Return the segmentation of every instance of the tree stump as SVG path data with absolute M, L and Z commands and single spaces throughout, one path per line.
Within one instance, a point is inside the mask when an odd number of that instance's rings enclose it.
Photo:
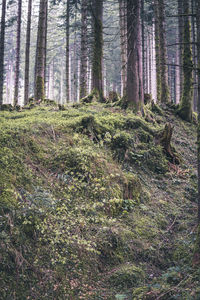
M 170 123 L 167 123 L 165 126 L 165 127 L 158 140 L 158 143 L 162 146 L 164 151 L 169 158 L 172 162 L 174 164 L 179 164 L 180 162 L 179 158 L 177 156 L 174 152 L 171 146 L 171 140 L 173 132 L 173 128 Z

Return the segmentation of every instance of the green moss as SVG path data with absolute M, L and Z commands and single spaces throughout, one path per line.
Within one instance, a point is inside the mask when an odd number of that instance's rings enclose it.
M 136 117 L 132 118 L 127 118 L 125 125 L 126 128 L 129 129 L 133 129 L 133 130 L 135 129 L 142 128 L 143 130 L 152 134 L 154 133 L 154 129 L 142 118 L 134 116 Z
M 142 162 L 144 167 L 145 166 L 153 172 L 163 174 L 167 172 L 168 170 L 168 163 L 166 158 L 164 154 L 163 155 L 163 150 L 161 146 L 150 146 L 152 147 L 147 150 L 142 150 L 135 152 L 130 152 L 129 156 L 131 161 L 138 165 L 141 165 Z M 145 165 L 144 166 L 144 161 L 145 163 Z
M 131 173 L 127 173 L 125 174 L 124 187 L 124 199 L 131 199 L 135 201 L 135 203 L 139 203 L 140 199 L 140 196 L 142 188 L 141 183 L 137 176 Z
M 13 107 L 11 104 L 2 104 L 0 108 L 1 111 L 13 111 L 14 108 Z
M 119 160 L 121 160 L 125 158 L 125 155 L 127 150 L 132 148 L 133 146 L 133 140 L 131 136 L 131 135 L 124 131 L 120 131 L 120 132 L 115 134 L 112 138 L 111 143 L 111 148 L 115 154 L 113 155 Z
M 109 281 L 111 284 L 119 288 L 132 288 L 136 286 L 141 282 L 144 280 L 145 274 L 142 268 L 141 268 L 130 263 L 129 265 L 128 263 L 123 265 L 122 265 L 115 270 L 111 276 L 110 275 Z
M 39 76 L 37 76 L 36 81 L 36 92 L 35 99 L 38 100 L 43 101 L 45 99 L 44 84 L 44 78 Z

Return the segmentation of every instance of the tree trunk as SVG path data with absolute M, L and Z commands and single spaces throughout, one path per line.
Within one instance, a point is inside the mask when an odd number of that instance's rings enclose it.
M 197 219 L 198 229 L 196 243 L 193 260 L 193 264 L 196 265 L 200 265 L 200 68 L 198 68 L 198 75 L 197 73 L 198 79 L 198 100 L 197 104 L 198 108 L 198 118 L 197 137 L 197 152 L 198 174 L 198 215 Z M 197 24 L 197 61 L 199 67 L 200 65 L 200 4 L 198 0 L 197 2 L 196 12 Z
M 128 56 L 127 69 L 127 97 L 126 101 L 128 106 L 132 108 L 136 111 L 140 110 L 144 102 L 143 84 L 142 75 L 142 64 L 141 41 L 141 29 L 140 14 L 141 0 L 127 0 L 127 39 L 128 43 L 127 52 Z
M 30 47 L 31 29 L 31 20 L 32 4 L 32 0 L 29 0 L 28 7 L 27 25 L 26 40 L 25 60 L 25 75 L 24 92 L 24 104 L 25 106 L 28 102 L 29 94 L 29 72 L 30 54 Z
M 159 13 L 158 4 L 158 0 L 154 0 L 154 8 L 155 26 L 155 42 L 156 60 L 156 74 L 157 92 L 157 102 L 160 102 L 161 100 L 161 65 L 160 48 L 160 41 L 159 24 Z
M 180 107 L 178 112 L 181 117 L 182 118 L 187 121 L 192 121 L 192 113 L 193 91 L 193 63 L 192 59 L 191 38 L 191 26 L 189 16 L 189 0 L 184 0 L 183 4 L 184 14 L 184 33 L 183 54 L 183 75 L 184 79 L 183 86 L 183 91 L 181 99 Z
M 196 70 L 196 67 L 197 69 L 196 48 L 196 30 L 195 21 L 196 5 L 196 1 L 195 0 L 191 0 L 191 9 L 192 15 L 191 19 L 192 25 L 192 46 L 193 62 Z M 193 87 L 194 92 L 193 93 L 193 108 L 196 113 L 197 110 L 197 96 L 198 98 L 197 91 L 197 85 L 195 84 Z M 197 74 L 195 69 L 193 72 L 194 82 L 196 83 L 198 81 Z
M 82 98 L 86 96 L 87 94 L 87 0 L 82 0 L 81 7 L 81 50 L 81 56 L 80 75 L 80 98 Z
M 121 73 L 122 83 L 122 96 L 125 96 L 126 94 L 126 90 L 127 72 L 127 20 L 126 5 L 126 1 L 124 0 L 119 0 L 119 11 L 120 29 L 121 48 L 121 59 L 122 69 Z
M 93 0 L 92 4 L 92 13 L 93 33 L 94 37 L 93 35 L 94 40 L 93 41 L 93 49 L 92 70 L 92 89 L 97 95 L 97 96 L 101 102 L 104 98 L 103 93 L 103 76 L 102 72 L 103 56 L 103 23 L 102 25 L 103 19 L 103 0 Z
M 182 68 L 183 60 L 183 31 L 184 25 L 183 18 L 182 13 L 183 15 L 183 0 L 178 0 L 178 29 L 179 35 L 178 33 L 179 43 L 179 60 L 178 64 L 181 66 L 179 68 L 180 72 L 179 76 L 180 76 L 180 99 L 181 98 L 181 96 L 183 85 L 183 72 Z M 179 103 L 180 101 L 181 99 L 180 100 L 179 98 Z
M 70 9 L 69 0 L 67 0 L 66 15 L 66 102 L 68 103 L 70 99 L 70 88 L 69 71 L 69 40 L 69 34 L 70 36 L 69 27 L 69 19 L 70 21 L 69 11 Z
M 165 19 L 165 11 L 164 0 L 159 0 L 158 2 L 159 20 L 158 25 L 159 23 L 159 33 L 160 53 L 160 63 L 161 83 L 161 102 L 166 103 L 170 101 L 170 96 L 168 82 L 168 75 L 167 60 L 166 33 L 165 26 L 166 28 Z
M 45 48 L 44 52 L 45 50 L 44 65 L 44 93 L 46 97 L 47 81 L 46 75 L 47 73 L 47 42 L 48 26 L 48 0 L 46 6 L 45 22 Z
M 16 57 L 15 74 L 15 79 L 14 96 L 14 106 L 16 106 L 18 105 L 19 87 L 19 82 L 20 64 L 20 53 L 21 35 L 21 22 L 22 4 L 22 0 L 18 0 L 18 7 L 17 24 L 17 31 L 16 48 Z
M 198 222 L 200 225 L 200 68 L 198 68 L 198 107 L 198 125 L 199 123 L 198 130 L 198 143 L 197 141 L 198 149 Z M 198 0 L 197 3 L 197 10 L 196 14 L 197 18 L 197 61 L 199 67 L 200 65 L 200 4 Z
M 3 0 L 2 3 L 2 8 L 1 25 L 0 42 L 0 107 L 3 103 L 3 95 L 4 77 L 4 60 L 5 42 L 5 25 L 6 7 L 6 0 Z
M 36 65 L 36 69 L 35 94 L 35 99 L 38 100 L 44 100 L 45 96 L 45 86 L 44 88 L 45 80 L 44 76 L 45 72 L 45 50 L 46 40 L 45 42 L 46 36 L 46 21 L 47 15 L 46 17 L 47 9 L 47 0 L 40 0 L 40 6 L 39 17 L 38 26 L 37 41 L 38 39 L 36 53 L 37 58 Z

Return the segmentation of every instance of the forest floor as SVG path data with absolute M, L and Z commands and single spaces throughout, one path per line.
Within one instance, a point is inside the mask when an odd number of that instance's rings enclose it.
M 192 265 L 192 260 L 196 238 L 197 192 L 196 125 L 181 121 L 173 107 L 162 107 L 147 105 L 142 116 L 137 116 L 110 104 L 95 104 L 79 105 L 59 111 L 56 105 L 43 105 L 18 112 L 0 112 L 0 245 L 0 287 L 2 299 L 114 299 L 200 299 L 200 270 Z M 159 137 L 167 123 L 173 125 L 172 148 L 180 163 L 176 164 L 167 156 L 159 142 Z

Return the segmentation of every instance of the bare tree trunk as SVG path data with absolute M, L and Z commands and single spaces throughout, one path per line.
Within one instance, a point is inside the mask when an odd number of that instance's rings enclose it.
M 184 35 L 183 56 L 183 78 L 184 76 L 183 90 L 179 111 L 179 115 L 185 120 L 190 122 L 192 119 L 192 113 L 193 91 L 193 63 L 192 59 L 191 38 L 191 26 L 189 16 L 189 0 L 184 0 L 183 4 L 184 14 Z
M 30 54 L 30 47 L 31 29 L 31 20 L 32 4 L 32 0 L 29 0 L 28 7 L 27 25 L 26 39 L 26 43 L 25 60 L 25 75 L 24 92 L 24 104 L 25 106 L 28 102 L 29 94 L 29 72 Z
M 69 27 L 69 19 L 70 21 L 69 11 L 70 9 L 69 0 L 67 0 L 66 15 L 66 102 L 68 103 L 70 100 L 70 84 L 69 73 L 70 69 L 69 62 L 69 34 L 70 36 Z
M 197 67 L 196 50 L 196 35 L 195 16 L 194 16 L 196 12 L 195 5 L 195 0 L 191 0 L 192 18 L 191 16 L 192 28 L 192 40 L 193 44 L 192 45 L 193 61 L 195 68 Z M 197 90 L 197 86 L 196 84 L 192 87 L 194 88 L 193 97 L 193 107 L 194 111 L 197 111 L 197 96 L 198 98 Z M 198 81 L 197 74 L 196 75 L 196 70 L 194 70 L 193 75 L 195 84 Z
M 44 52 L 45 50 L 44 65 L 44 93 L 46 97 L 46 92 L 47 80 L 46 75 L 47 71 L 46 67 L 47 69 L 47 42 L 48 26 L 48 2 L 47 0 L 46 8 L 45 23 L 45 48 Z
M 160 59 L 161 65 L 160 63 L 161 77 L 161 102 L 166 103 L 170 101 L 170 96 L 168 83 L 168 79 L 167 60 L 166 33 L 166 31 L 165 26 L 166 28 L 165 19 L 165 11 L 164 0 L 160 0 L 158 1 L 159 19 L 159 33 L 160 53 Z
M 2 7 L 1 24 L 0 42 L 0 107 L 3 103 L 3 94 L 4 76 L 4 59 L 5 41 L 5 25 L 6 7 L 6 0 L 3 0 L 2 3 Z
M 35 97 L 36 100 L 44 100 L 45 96 L 45 87 L 44 89 L 45 81 L 44 75 L 45 73 L 45 50 L 46 40 L 45 42 L 46 36 L 46 21 L 47 15 L 46 17 L 47 9 L 47 0 L 40 0 L 40 8 L 38 26 L 38 33 L 37 40 L 38 38 L 36 54 L 37 58 L 36 64 L 36 68 Z
M 160 49 L 160 45 L 159 20 L 159 13 L 158 4 L 158 0 L 154 0 L 154 7 L 155 25 L 155 42 L 156 60 L 156 73 L 157 91 L 157 102 L 160 102 L 161 100 L 161 64 Z
M 81 7 L 81 24 L 82 22 L 81 31 L 81 56 L 80 75 L 80 98 L 82 98 L 86 96 L 87 94 L 87 0 L 82 0 Z
M 198 70 L 198 125 L 199 123 L 198 130 L 198 139 L 197 143 L 198 147 L 198 224 L 200 224 L 200 67 Z M 197 58 L 198 66 L 200 66 L 200 4 L 198 0 L 197 2 L 196 14 L 197 20 Z
M 73 52 L 73 102 L 77 102 L 77 88 L 78 70 L 77 53 L 77 30 L 75 29 L 74 39 Z M 75 24 L 76 22 L 76 16 L 75 18 Z
M 183 15 L 182 17 L 183 11 L 183 0 L 178 0 L 178 13 L 179 17 L 178 18 L 178 28 L 179 34 L 178 32 L 179 44 L 179 60 L 178 64 L 182 67 L 179 67 L 180 72 L 179 77 L 180 75 L 180 98 L 181 98 L 182 91 L 183 87 L 183 72 L 182 68 L 183 60 L 183 38 L 184 32 L 183 27 L 184 29 Z M 179 100 L 180 103 L 180 99 Z
M 96 92 L 98 97 L 100 101 L 103 101 L 104 96 L 103 95 L 103 76 L 102 72 L 103 56 L 103 23 L 102 25 L 103 19 L 103 0 L 93 0 L 92 10 L 93 28 L 94 39 L 93 44 L 93 50 L 92 71 L 92 89 Z
M 17 32 L 16 49 L 16 57 L 15 74 L 15 79 L 14 96 L 14 106 L 16 106 L 18 105 L 19 87 L 19 82 L 20 64 L 20 53 L 21 35 L 21 22 L 22 4 L 22 0 L 18 0 L 18 7 L 17 24 Z
M 128 44 L 127 51 L 128 55 L 127 68 L 127 106 L 132 107 L 135 111 L 139 111 L 144 103 L 143 83 L 142 76 L 142 62 L 141 39 L 141 27 L 140 16 L 141 0 L 127 0 L 127 38 Z
M 193 264 L 196 265 L 200 265 L 200 67 L 197 74 L 198 78 L 198 118 L 197 137 L 197 154 L 198 174 L 198 214 L 197 218 L 198 230 L 197 235 L 196 242 L 193 259 Z M 196 10 L 197 26 L 197 58 L 198 66 L 200 66 L 200 3 L 198 0 L 197 2 Z
M 127 18 L 126 5 L 126 1 L 124 0 L 119 0 L 119 11 L 120 29 L 121 48 L 121 59 L 122 69 L 121 73 L 122 81 L 122 96 L 125 96 L 126 94 L 126 90 L 127 72 Z

